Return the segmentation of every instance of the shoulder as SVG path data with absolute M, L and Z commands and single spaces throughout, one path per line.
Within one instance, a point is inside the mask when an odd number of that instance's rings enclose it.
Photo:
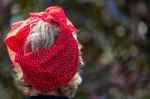
M 40 95 L 38 96 L 30 96 L 26 98 L 29 99 L 69 99 L 69 98 L 64 96 L 60 96 L 48 95 Z

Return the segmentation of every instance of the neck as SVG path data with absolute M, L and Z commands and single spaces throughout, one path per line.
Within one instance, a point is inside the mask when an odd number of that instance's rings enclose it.
M 33 89 L 29 96 L 33 96 L 44 95 L 49 95 L 60 96 L 60 93 L 59 95 L 57 91 L 54 91 L 46 93 L 42 93 L 38 91 Z

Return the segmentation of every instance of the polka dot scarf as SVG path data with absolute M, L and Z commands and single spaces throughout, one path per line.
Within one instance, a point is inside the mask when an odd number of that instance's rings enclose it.
M 75 38 L 74 38 L 72 33 L 77 31 L 75 27 L 72 24 L 67 18 L 62 8 L 57 6 L 47 8 L 44 12 L 34 13 L 30 13 L 30 17 L 26 20 L 15 23 L 12 25 L 11 29 L 7 35 L 5 41 L 5 43 L 7 47 L 9 55 L 11 60 L 14 65 L 14 68 L 19 65 L 22 69 L 25 81 L 29 84 L 34 88 L 41 91 L 42 92 L 49 92 L 55 90 L 56 90 L 61 87 L 68 83 L 73 77 L 77 71 L 79 62 L 79 50 L 78 43 Z M 24 50 L 24 45 L 31 29 L 39 20 L 43 20 L 45 22 L 49 23 L 53 22 L 57 23 L 60 27 L 60 32 L 58 37 L 56 41 L 51 47 L 43 48 L 33 51 L 32 52 L 30 47 L 28 47 L 28 52 L 24 54 L 23 48 Z

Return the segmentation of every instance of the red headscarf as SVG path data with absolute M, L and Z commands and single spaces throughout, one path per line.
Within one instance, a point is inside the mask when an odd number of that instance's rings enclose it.
M 76 29 L 67 18 L 62 8 L 57 6 L 53 6 L 55 7 L 50 7 L 45 10 L 44 12 L 36 13 L 31 13 L 29 18 L 26 20 L 13 24 L 12 27 L 5 40 L 5 44 L 7 45 L 8 51 L 10 58 L 14 65 L 15 66 L 19 65 L 22 69 L 25 81 L 29 84 L 34 88 L 43 92 L 49 92 L 57 89 L 63 86 L 69 82 L 73 77 L 77 71 L 78 70 L 79 58 L 79 50 L 78 43 L 75 38 L 74 38 L 72 33 L 77 31 Z M 60 27 L 60 32 L 58 38 L 54 44 L 50 47 L 44 48 L 38 49 L 40 50 L 30 51 L 24 54 L 24 45 L 31 29 L 39 20 L 43 20 L 45 22 L 49 23 L 53 22 L 57 23 Z

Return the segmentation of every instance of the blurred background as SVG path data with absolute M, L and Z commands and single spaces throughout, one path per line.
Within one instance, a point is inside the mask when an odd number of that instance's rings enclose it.
M 28 18 L 30 12 L 39 12 L 45 9 L 50 6 L 57 5 L 61 6 L 65 11 L 67 16 L 75 26 L 79 29 L 78 38 L 83 47 L 82 50 L 82 54 L 85 65 L 82 69 L 83 82 L 79 89 L 77 94 L 73 99 L 150 99 L 150 0 L 0 0 L 0 99 L 25 99 L 25 96 L 15 87 L 12 75 L 12 68 L 11 63 L 8 57 L 5 46 L 3 41 L 10 28 L 12 23 Z

